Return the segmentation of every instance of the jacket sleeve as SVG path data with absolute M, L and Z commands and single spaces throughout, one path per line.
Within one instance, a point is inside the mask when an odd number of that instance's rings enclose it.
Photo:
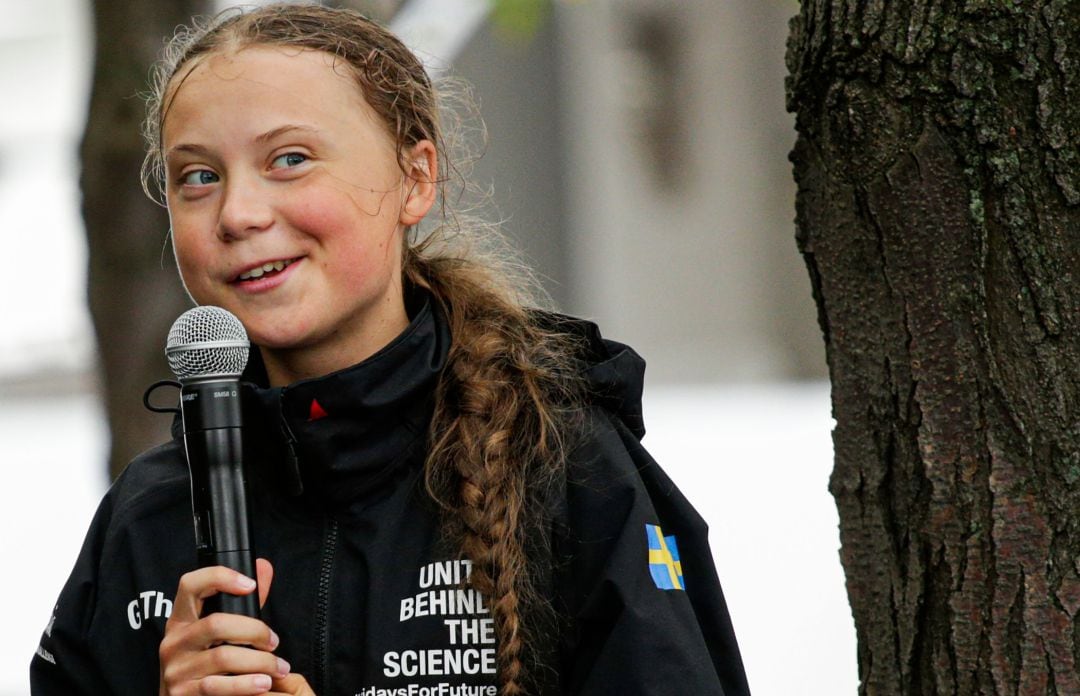
M 194 566 L 194 545 L 186 471 L 176 444 L 170 444 L 137 457 L 109 488 L 94 517 L 74 567 L 61 592 L 30 666 L 31 693 L 35 696 L 157 693 L 159 677 L 158 650 L 179 577 Z
M 570 623 L 561 646 L 563 692 L 583 696 L 602 694 L 682 694 L 737 696 L 750 694 L 736 640 L 708 544 L 706 524 L 638 442 L 637 438 L 620 422 L 600 410 L 593 419 L 595 425 L 569 466 L 563 530 L 555 530 L 554 546 L 556 594 Z
M 98 592 L 98 573 L 104 540 L 111 515 L 111 497 L 106 496 L 96 512 L 73 570 L 61 592 L 30 665 L 31 693 L 36 696 L 98 694 L 109 692 L 92 650 L 90 630 Z

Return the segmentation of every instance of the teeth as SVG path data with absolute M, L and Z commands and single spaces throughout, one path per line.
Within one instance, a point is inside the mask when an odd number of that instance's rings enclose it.
M 238 280 L 243 280 L 256 279 L 261 277 L 265 274 L 274 271 L 281 271 L 292 262 L 280 260 L 273 262 L 269 262 L 260 267 L 257 267 L 240 275 Z

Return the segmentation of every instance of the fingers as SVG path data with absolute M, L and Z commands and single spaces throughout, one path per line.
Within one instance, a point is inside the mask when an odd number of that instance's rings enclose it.
M 290 674 L 284 677 L 273 680 L 273 689 L 272 696 L 316 696 L 304 677 L 299 674 Z
M 239 646 L 227 645 L 222 645 L 206 651 L 200 655 L 200 659 L 205 665 L 205 672 L 219 674 L 224 673 L 253 675 L 257 673 L 277 678 L 286 677 L 290 671 L 290 664 L 283 659 L 266 652 Z
M 267 598 L 274 573 L 272 564 L 266 559 L 260 558 L 256 560 L 256 575 L 258 580 L 259 598 L 259 603 L 260 607 L 264 606 Z
M 290 664 L 271 653 L 278 647 L 279 638 L 263 621 L 235 614 L 216 613 L 200 618 L 206 598 L 222 592 L 239 595 L 248 594 L 255 590 L 256 582 L 231 569 L 216 565 L 190 572 L 181 577 L 174 604 L 159 650 L 161 670 L 161 695 L 267 694 L 274 686 L 273 680 L 288 677 Z M 264 559 L 257 559 L 255 573 L 259 580 L 261 604 L 265 601 L 273 576 L 273 567 Z M 309 691 L 290 691 L 285 693 L 313 696 Z M 301 679 L 300 684 L 306 688 L 306 682 Z
M 170 682 L 179 682 L 214 673 L 232 673 L 237 674 L 253 671 L 276 674 L 277 658 L 270 653 L 279 645 L 279 638 L 265 623 L 252 618 L 229 614 L 215 613 L 200 620 L 187 624 L 166 625 L 166 632 L 159 646 L 159 655 L 163 677 L 167 677 Z M 256 669 L 249 669 L 250 663 L 235 664 L 221 661 L 225 657 L 236 654 L 231 651 L 219 651 L 208 659 L 207 655 L 222 647 L 238 647 L 244 650 L 265 656 Z M 241 646 L 250 646 L 251 650 Z
M 256 588 L 255 581 L 238 572 L 222 566 L 214 566 L 196 570 L 185 574 L 181 578 L 169 623 L 190 623 L 198 620 L 204 602 L 207 597 L 222 592 L 238 595 L 246 595 Z
M 247 696 L 267 693 L 272 686 L 272 679 L 268 675 L 260 674 L 232 676 L 210 676 L 200 680 L 194 693 L 207 696 L 231 696 L 240 695 Z
M 162 683 L 167 694 L 260 694 L 269 691 L 272 686 L 272 678 L 283 678 L 289 674 L 290 665 L 284 660 L 266 651 L 232 645 L 220 645 L 210 649 L 189 653 L 163 666 Z
M 190 649 L 205 650 L 224 643 L 242 646 L 249 646 L 258 650 L 273 651 L 279 643 L 279 637 L 261 620 L 235 614 L 215 613 L 195 622 L 176 628 L 177 639 L 181 641 Z M 166 638 L 170 634 L 167 627 Z

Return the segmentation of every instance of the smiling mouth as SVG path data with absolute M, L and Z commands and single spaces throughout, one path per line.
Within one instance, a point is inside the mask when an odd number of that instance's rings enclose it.
M 293 263 L 298 259 L 290 259 L 288 260 L 278 260 L 273 262 L 269 262 L 240 274 L 236 279 L 237 282 L 249 281 L 258 279 L 281 272 Z

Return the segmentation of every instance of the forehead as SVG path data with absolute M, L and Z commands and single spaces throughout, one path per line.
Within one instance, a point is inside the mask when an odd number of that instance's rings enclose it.
M 336 121 L 360 119 L 383 127 L 380 120 L 365 100 L 348 64 L 330 53 L 287 47 L 255 46 L 211 52 L 193 61 L 194 65 L 179 73 L 168 87 L 162 134 L 165 140 L 190 121 L 220 119 L 225 112 L 239 110 L 252 119 L 275 116 Z

